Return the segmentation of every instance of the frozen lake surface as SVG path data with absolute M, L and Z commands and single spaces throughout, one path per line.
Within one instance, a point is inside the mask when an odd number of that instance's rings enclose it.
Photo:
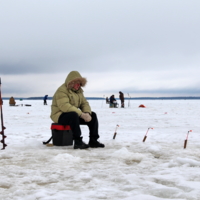
M 92 110 L 97 113 L 99 121 L 100 142 L 106 144 L 104 149 L 73 150 L 73 146 L 63 147 L 48 147 L 42 144 L 42 141 L 46 141 L 50 137 L 51 133 L 50 126 L 52 122 L 50 118 L 51 103 L 48 99 L 48 105 L 44 106 L 42 100 L 32 100 L 16 101 L 20 106 L 12 107 L 8 106 L 8 100 L 4 100 L 3 108 L 6 142 L 7 146 L 5 150 L 0 151 L 0 199 L 5 200 L 61 200 L 65 199 L 82 200 L 98 199 L 129 200 L 135 199 L 140 200 L 200 200 L 200 105 L 199 100 L 132 100 L 127 108 L 128 101 L 125 102 L 125 108 L 110 108 L 104 101 L 98 100 L 89 100 Z M 85 126 L 81 126 L 84 141 L 88 143 L 88 128 Z M 190 130 L 186 149 L 183 148 L 185 139 L 187 134 Z M 117 137 L 113 141 L 113 135 L 118 124 Z M 142 141 L 149 127 L 154 129 L 149 129 L 146 141 Z M 139 104 L 144 104 L 147 108 L 139 108 Z M 21 104 L 32 104 L 30 107 L 20 105 Z

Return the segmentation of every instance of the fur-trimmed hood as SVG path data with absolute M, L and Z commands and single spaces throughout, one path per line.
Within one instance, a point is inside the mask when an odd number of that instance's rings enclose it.
M 83 87 L 86 85 L 87 81 L 87 79 L 81 76 L 79 72 L 77 71 L 71 71 L 68 75 L 65 81 L 65 86 L 66 84 L 67 89 L 71 89 L 73 86 L 75 82 L 79 81 L 82 88 Z

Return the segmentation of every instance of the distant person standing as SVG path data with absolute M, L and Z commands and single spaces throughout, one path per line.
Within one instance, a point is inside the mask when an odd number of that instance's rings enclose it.
M 11 106 L 15 106 L 16 103 L 14 98 L 12 96 L 9 101 L 9 105 Z
M 47 105 L 47 101 L 48 95 L 45 95 L 43 99 L 44 101 L 44 105 Z
M 121 108 L 124 108 L 124 95 L 120 90 L 119 93 L 119 97 L 121 101 Z

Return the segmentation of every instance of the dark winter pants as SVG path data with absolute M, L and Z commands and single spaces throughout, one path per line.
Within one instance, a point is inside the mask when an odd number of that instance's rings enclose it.
M 48 100 L 44 99 L 44 105 L 47 105 L 47 101 Z
M 80 125 L 87 125 L 89 129 L 90 132 L 89 133 L 90 138 L 98 139 L 99 138 L 98 129 L 98 121 L 97 116 L 95 112 L 91 112 L 93 113 L 91 114 L 92 120 L 90 122 L 86 122 L 81 118 L 80 118 L 76 112 L 69 112 L 65 113 L 62 113 L 59 118 L 58 123 L 64 125 L 70 125 L 72 132 L 73 132 L 73 136 L 74 140 L 79 140 L 81 135 L 81 132 Z

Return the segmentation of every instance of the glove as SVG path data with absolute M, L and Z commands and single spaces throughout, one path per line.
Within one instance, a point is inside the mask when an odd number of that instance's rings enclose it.
M 92 118 L 91 117 L 89 113 L 82 113 L 80 117 L 83 119 L 84 119 L 85 122 L 90 122 Z

